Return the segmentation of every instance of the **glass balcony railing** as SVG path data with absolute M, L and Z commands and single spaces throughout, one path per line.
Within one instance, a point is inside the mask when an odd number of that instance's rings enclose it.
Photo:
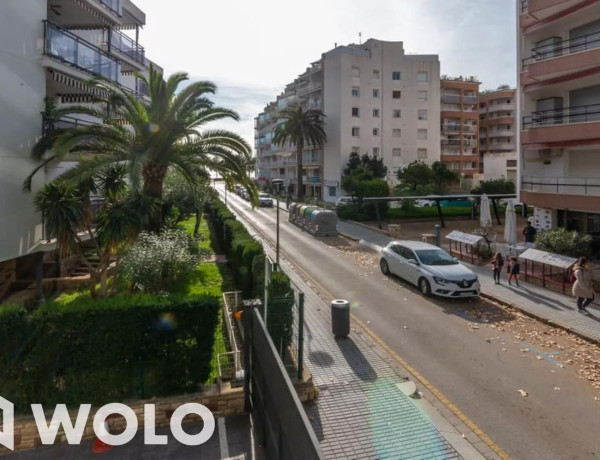
M 100 121 L 96 122 L 94 121 L 84 120 L 77 118 L 69 116 L 64 116 L 59 118 L 55 118 L 42 113 L 42 120 L 43 122 L 42 127 L 43 131 L 43 135 L 50 131 L 59 130 L 63 130 L 87 126 L 99 125 L 103 122 Z
M 143 47 L 137 43 L 131 38 L 115 29 L 106 29 L 104 32 L 104 42 L 108 43 L 108 47 L 111 52 L 114 50 L 118 51 L 128 56 L 133 60 L 143 65 L 146 63 L 145 56 L 145 51 Z
M 106 52 L 65 29 L 62 28 L 48 21 L 44 21 L 44 54 L 50 56 L 67 63 L 83 71 L 118 82 L 121 71 L 121 64 L 117 59 L 111 56 Z
M 122 16 L 122 0 L 97 0 L 99 4 L 100 3 L 105 6 L 113 12 L 119 16 Z

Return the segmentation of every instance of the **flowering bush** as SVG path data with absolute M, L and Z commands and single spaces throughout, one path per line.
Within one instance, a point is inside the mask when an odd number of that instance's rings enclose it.
M 168 291 L 177 283 L 185 279 L 201 260 L 201 253 L 196 240 L 186 232 L 181 230 L 169 230 L 159 234 L 142 232 L 135 242 L 122 258 L 120 265 L 120 270 L 124 279 L 131 283 L 133 289 L 157 293 Z

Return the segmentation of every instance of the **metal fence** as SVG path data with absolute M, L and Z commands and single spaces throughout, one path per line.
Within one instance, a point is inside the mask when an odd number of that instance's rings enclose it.
M 244 323 L 244 346 L 246 411 L 252 411 L 258 440 L 264 448 L 268 459 L 303 460 L 322 459 L 324 457 L 317 439 L 286 370 L 270 337 L 261 315 L 256 308 L 249 304 L 244 307 L 243 319 Z
M 242 380 L 243 372 L 242 338 L 239 329 L 236 324 L 237 320 L 236 317 L 241 313 L 242 301 L 242 293 L 239 291 L 223 292 L 223 301 L 222 324 L 223 335 L 226 339 L 224 345 L 217 350 L 217 360 L 219 383 L 230 381 Z

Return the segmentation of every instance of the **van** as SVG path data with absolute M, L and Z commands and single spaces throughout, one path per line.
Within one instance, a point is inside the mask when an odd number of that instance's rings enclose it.
M 336 207 L 338 206 L 351 204 L 352 203 L 355 201 L 354 197 L 350 196 L 342 196 L 341 198 L 340 196 L 336 202 Z

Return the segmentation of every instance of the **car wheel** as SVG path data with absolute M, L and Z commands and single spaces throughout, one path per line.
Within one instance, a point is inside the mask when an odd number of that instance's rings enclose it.
M 432 295 L 431 294 L 431 288 L 430 284 L 426 278 L 420 278 L 418 283 L 419 289 L 423 295 L 428 296 Z
M 386 260 L 382 258 L 380 261 L 380 266 L 381 270 L 384 275 L 389 275 L 390 273 L 388 264 Z

